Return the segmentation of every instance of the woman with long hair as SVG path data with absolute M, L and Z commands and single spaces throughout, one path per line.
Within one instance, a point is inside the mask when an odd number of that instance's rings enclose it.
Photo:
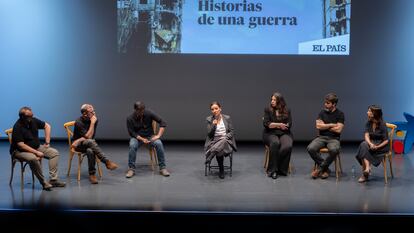
M 371 172 L 371 164 L 377 167 L 381 162 L 385 154 L 389 150 L 388 139 L 388 133 L 387 128 L 382 116 L 383 115 L 382 110 L 379 106 L 373 105 L 368 107 L 367 116 L 369 121 L 365 124 L 364 141 L 360 145 L 357 153 L 356 158 L 362 167 L 363 174 L 358 180 L 358 182 L 366 182 Z
M 293 141 L 292 134 L 290 130 L 292 126 L 292 119 L 290 110 L 288 109 L 284 98 L 281 94 L 276 92 L 271 95 L 270 105 L 264 109 L 263 126 L 264 126 L 263 137 L 264 144 L 268 146 L 270 151 L 269 156 L 269 161 L 267 169 L 268 178 L 269 177 L 276 179 L 281 175 L 285 177 L 288 173 Z

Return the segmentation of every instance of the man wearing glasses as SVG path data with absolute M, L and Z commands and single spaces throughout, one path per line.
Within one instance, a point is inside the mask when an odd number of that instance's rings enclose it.
M 95 134 L 98 122 L 93 106 L 89 104 L 83 104 L 81 107 L 81 112 L 82 116 L 77 119 L 75 123 L 73 141 L 72 146 L 75 150 L 86 154 L 88 159 L 88 163 L 89 179 L 92 184 L 97 184 L 98 182 L 96 175 L 95 176 L 96 170 L 95 166 L 96 162 L 96 157 L 105 164 L 107 169 L 112 170 L 119 168 L 117 164 L 107 159 L 95 140 Z

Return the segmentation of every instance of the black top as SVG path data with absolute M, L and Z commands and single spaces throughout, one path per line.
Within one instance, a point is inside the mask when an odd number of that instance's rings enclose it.
M 84 117 L 79 117 L 76 121 L 75 123 L 74 130 L 73 140 L 76 140 L 80 138 L 85 136 L 89 129 L 91 123 L 90 119 L 82 118 Z M 97 120 L 94 126 L 94 134 L 92 135 L 92 139 L 96 137 L 95 136 L 96 130 L 98 122 Z
M 375 130 L 374 130 L 372 126 L 372 122 L 368 121 L 365 125 L 365 133 L 369 133 L 369 137 L 372 142 L 376 144 L 378 144 L 386 140 L 388 140 L 388 131 L 385 123 L 383 122 L 382 122 L 377 126 Z
M 318 118 L 318 119 L 323 121 L 326 124 L 332 123 L 337 124 L 335 123 L 340 123 L 344 124 L 345 119 L 344 114 L 343 112 L 338 109 L 337 108 L 334 112 L 330 112 L 323 110 L 319 113 Z M 340 137 L 340 133 L 336 133 L 331 131 L 328 129 L 326 130 L 319 130 L 319 135 L 322 136 L 326 136 L 335 138 L 339 139 Z
M 11 155 L 15 150 L 20 150 L 17 145 L 19 142 L 23 142 L 27 145 L 34 149 L 38 149 L 40 145 L 40 142 L 38 134 L 38 130 L 40 129 L 44 129 L 46 124 L 45 122 L 33 117 L 31 121 L 27 122 L 21 119 L 17 120 L 13 127 L 12 138 L 12 143 L 10 147 L 10 151 Z
M 290 128 L 292 127 L 292 119 L 290 110 L 288 108 L 288 114 L 286 115 L 278 115 L 278 116 L 268 107 L 267 106 L 264 110 L 263 124 L 264 128 L 263 134 L 272 134 L 280 136 L 284 134 L 291 134 Z M 288 124 L 288 129 L 284 130 L 276 128 L 269 128 L 269 123 L 281 123 Z
M 155 134 L 154 133 L 152 126 L 152 120 L 156 121 L 159 125 L 159 127 L 163 127 L 163 128 L 167 126 L 165 121 L 159 116 L 151 111 L 146 109 L 147 110 L 144 110 L 143 116 L 140 120 L 135 112 L 128 116 L 127 121 L 127 126 L 128 132 L 131 137 L 136 138 L 138 135 L 142 137 L 150 137 Z

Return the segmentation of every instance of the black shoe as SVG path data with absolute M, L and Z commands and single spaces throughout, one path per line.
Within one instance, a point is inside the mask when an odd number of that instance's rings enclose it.
M 50 180 L 50 184 L 54 187 L 65 187 L 66 185 L 66 183 L 58 180 Z
M 280 176 L 275 172 L 273 172 L 271 177 L 273 178 L 271 179 L 276 179 Z
M 270 177 L 272 177 L 273 172 L 269 172 L 271 171 L 267 172 L 267 176 Z
M 212 159 L 213 159 L 214 155 L 208 155 L 206 158 L 205 163 L 206 165 L 210 164 Z
M 219 177 L 220 179 L 224 179 L 225 178 L 224 171 L 220 171 L 219 173 Z
M 54 186 L 49 183 L 45 183 L 43 186 L 43 190 L 46 191 L 52 191 L 52 187 Z

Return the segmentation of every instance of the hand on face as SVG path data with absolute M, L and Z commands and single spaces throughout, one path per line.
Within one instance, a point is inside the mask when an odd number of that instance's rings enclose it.
M 221 116 L 221 109 L 218 105 L 214 104 L 211 107 L 211 112 L 213 116 L 213 122 L 211 122 L 215 125 L 217 125 L 219 123 Z

